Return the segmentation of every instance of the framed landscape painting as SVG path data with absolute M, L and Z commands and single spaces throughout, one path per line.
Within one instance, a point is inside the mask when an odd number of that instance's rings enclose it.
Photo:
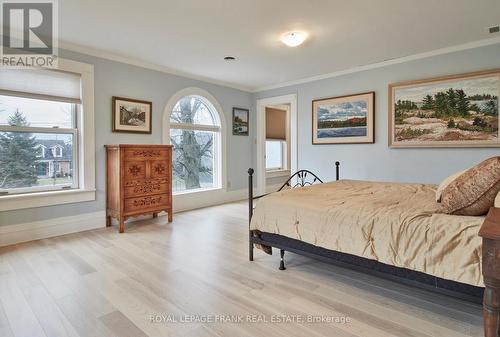
M 232 125 L 232 133 L 233 135 L 244 136 L 248 136 L 249 134 L 249 109 L 233 108 Z
M 393 84 L 389 85 L 389 147 L 500 147 L 499 123 L 500 70 L 457 75 L 432 79 Z
M 312 140 L 313 144 L 331 144 L 374 143 L 374 116 L 375 92 L 364 93 L 346 96 L 314 100 L 312 103 Z
M 113 96 L 112 99 L 112 115 L 113 125 L 112 132 L 119 132 L 142 133 L 151 134 L 152 130 L 152 103 L 147 101 L 138 100 Z

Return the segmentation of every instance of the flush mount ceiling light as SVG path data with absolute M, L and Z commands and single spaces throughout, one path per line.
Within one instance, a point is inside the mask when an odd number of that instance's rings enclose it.
M 293 32 L 288 32 L 282 35 L 281 37 L 281 41 L 286 45 L 290 47 L 295 47 L 300 45 L 305 41 L 308 36 L 308 34 L 304 32 L 300 31 L 291 31 Z

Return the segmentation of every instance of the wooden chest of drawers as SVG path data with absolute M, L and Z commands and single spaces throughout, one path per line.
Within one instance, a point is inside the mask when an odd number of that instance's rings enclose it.
M 164 211 L 168 212 L 168 221 L 172 223 L 172 147 L 168 145 L 106 145 L 107 162 L 106 203 L 107 226 L 110 226 L 113 217 L 119 221 L 119 229 L 120 233 L 124 232 L 124 221 L 129 217 L 147 214 L 152 214 L 155 218 L 159 212 Z

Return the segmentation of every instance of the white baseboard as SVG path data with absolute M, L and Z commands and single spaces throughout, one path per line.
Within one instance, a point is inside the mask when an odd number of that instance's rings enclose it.
M 79 232 L 105 227 L 105 211 L 99 211 L 97 212 L 89 213 L 72 216 L 61 217 L 21 224 L 0 226 L 0 247 L 14 244 Z M 220 190 L 199 192 L 192 194 L 182 194 L 174 196 L 174 213 L 232 202 L 244 200 L 248 197 L 248 189 L 238 189 L 240 190 L 228 191 Z M 281 185 L 274 185 L 265 187 L 268 192 L 276 191 Z M 132 222 L 150 218 L 145 216 L 133 218 L 128 221 Z
M 203 191 L 191 194 L 182 194 L 174 195 L 173 202 L 174 213 L 212 206 L 223 204 L 225 203 L 238 201 L 246 199 L 248 195 L 247 189 L 238 189 L 240 190 L 229 191 L 219 190 Z
M 182 194 L 174 195 L 173 204 L 174 212 L 181 212 L 201 208 L 213 206 L 236 201 L 246 200 L 248 197 L 248 188 L 230 191 L 218 190 L 206 191 L 190 194 Z M 283 184 L 276 184 L 274 185 L 266 186 L 266 193 L 274 192 Z M 256 191 L 254 188 L 254 195 L 256 195 Z
M 99 212 L 87 213 L 73 216 L 61 217 L 52 219 L 12 225 L 0 226 L 0 247 L 14 244 L 24 242 L 57 236 L 105 227 L 105 211 L 97 211 Z

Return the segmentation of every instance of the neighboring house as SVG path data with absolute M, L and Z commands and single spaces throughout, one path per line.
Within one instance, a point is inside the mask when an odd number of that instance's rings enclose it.
M 61 140 L 49 140 L 37 139 L 37 154 L 38 162 L 36 166 L 37 176 L 40 178 L 63 177 L 72 175 L 72 146 L 67 144 Z

